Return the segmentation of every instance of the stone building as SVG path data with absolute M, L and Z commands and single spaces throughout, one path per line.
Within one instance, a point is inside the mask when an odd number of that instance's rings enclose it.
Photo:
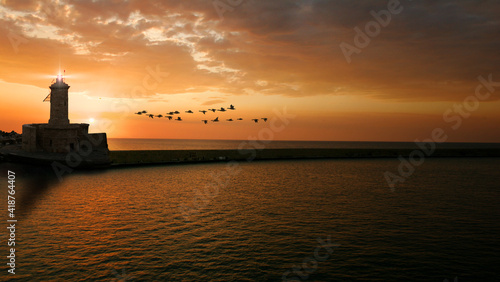
M 106 133 L 88 134 L 89 124 L 71 124 L 68 117 L 68 90 L 70 86 L 66 84 L 63 77 L 59 75 L 54 83 L 50 86 L 51 92 L 44 101 L 50 101 L 50 118 L 48 123 L 40 124 L 25 124 L 22 128 L 22 149 L 27 152 L 35 153 L 35 152 L 58 153 L 81 152 L 87 156 L 94 152 L 99 151 L 108 155 L 107 140 Z

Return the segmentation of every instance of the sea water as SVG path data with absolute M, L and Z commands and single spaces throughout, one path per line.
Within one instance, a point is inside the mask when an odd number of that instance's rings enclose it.
M 384 177 L 384 172 L 398 170 L 398 159 L 361 159 L 280 161 L 155 166 L 66 173 L 61 182 L 50 169 L 7 163 L 0 164 L 0 194 L 4 225 L 7 226 L 7 174 L 9 170 L 16 173 L 16 275 L 8 274 L 8 229 L 1 232 L 4 266 L 1 281 L 17 278 L 21 281 L 184 281 L 281 281 L 288 279 L 315 281 L 442 281 L 499 281 L 500 211 L 498 200 L 500 196 L 500 163 L 498 158 L 437 158 L 425 160 L 406 181 L 390 189 Z

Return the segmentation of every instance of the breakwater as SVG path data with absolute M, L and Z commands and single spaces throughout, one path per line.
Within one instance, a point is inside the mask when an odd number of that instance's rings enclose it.
M 254 150 L 142 150 L 120 151 L 110 151 L 109 153 L 112 166 L 144 165 L 151 164 L 199 163 L 204 162 L 239 161 L 264 160 L 308 159 L 341 158 L 396 158 L 400 156 L 409 157 L 416 151 L 423 152 L 416 149 L 265 149 L 259 150 Z M 443 149 L 436 149 L 436 150 L 426 157 L 500 157 L 500 149 Z
M 429 155 L 419 149 L 384 149 L 376 148 L 372 149 L 364 148 L 299 148 L 289 149 L 250 149 L 240 150 L 234 149 L 216 150 L 212 149 L 202 150 L 123 150 L 109 151 L 109 155 L 90 158 L 83 158 L 76 166 L 68 162 L 68 154 L 30 153 L 19 150 L 0 150 L 0 162 L 15 162 L 49 166 L 56 162 L 75 168 L 98 168 L 128 166 L 155 165 L 162 164 L 203 163 L 214 162 L 268 160 L 289 160 L 312 159 L 357 158 L 397 158 L 401 156 L 405 158 L 418 158 L 420 154 L 426 158 L 434 158 L 500 157 L 500 148 L 437 148 Z

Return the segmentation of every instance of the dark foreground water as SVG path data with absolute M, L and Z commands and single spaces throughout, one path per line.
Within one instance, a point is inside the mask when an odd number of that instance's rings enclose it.
M 51 171 L 11 164 L 0 164 L 0 195 L 4 226 L 7 226 L 7 170 L 15 171 L 17 184 L 16 203 L 16 275 L 7 275 L 7 229 L 3 227 L 0 251 L 4 267 L 0 276 L 2 281 L 16 278 L 21 281 L 280 281 L 284 278 L 317 281 L 452 281 L 500 281 L 500 208 L 500 159 L 427 159 L 410 177 L 391 192 L 383 176 L 385 171 L 396 171 L 399 161 L 395 159 L 281 161 L 242 163 L 228 167 L 225 163 L 210 164 L 143 167 L 67 174 L 60 183 Z

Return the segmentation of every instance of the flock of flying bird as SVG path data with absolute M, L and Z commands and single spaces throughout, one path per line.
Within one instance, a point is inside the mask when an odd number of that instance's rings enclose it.
M 148 117 L 152 119 L 156 118 L 160 118 L 164 117 L 169 119 L 169 121 L 173 119 L 174 115 L 180 114 L 180 112 L 179 111 L 175 111 L 166 113 L 166 115 L 158 114 L 159 115 L 150 114 L 145 110 L 134 113 L 137 115 L 143 115 Z M 206 113 L 210 111 L 214 113 L 217 111 L 224 112 L 228 110 L 235 110 L 236 108 L 231 104 L 227 109 L 223 107 L 219 108 L 221 109 L 216 109 L 200 110 L 198 111 L 205 115 Z M 268 118 L 254 118 L 256 119 L 251 119 L 253 122 L 258 123 L 260 119 L 264 121 L 265 122 L 267 122 Z M 188 110 L 184 112 L 188 114 L 193 114 L 195 113 L 191 110 Z M 219 122 L 219 117 L 214 118 L 216 119 L 210 120 L 213 122 Z M 182 119 L 179 115 L 175 120 L 176 121 L 182 121 Z M 207 124 L 209 120 L 200 120 L 205 124 Z M 225 120 L 231 122 L 235 120 L 231 119 L 227 119 Z M 242 118 L 238 118 L 237 121 L 239 121 L 243 120 Z

